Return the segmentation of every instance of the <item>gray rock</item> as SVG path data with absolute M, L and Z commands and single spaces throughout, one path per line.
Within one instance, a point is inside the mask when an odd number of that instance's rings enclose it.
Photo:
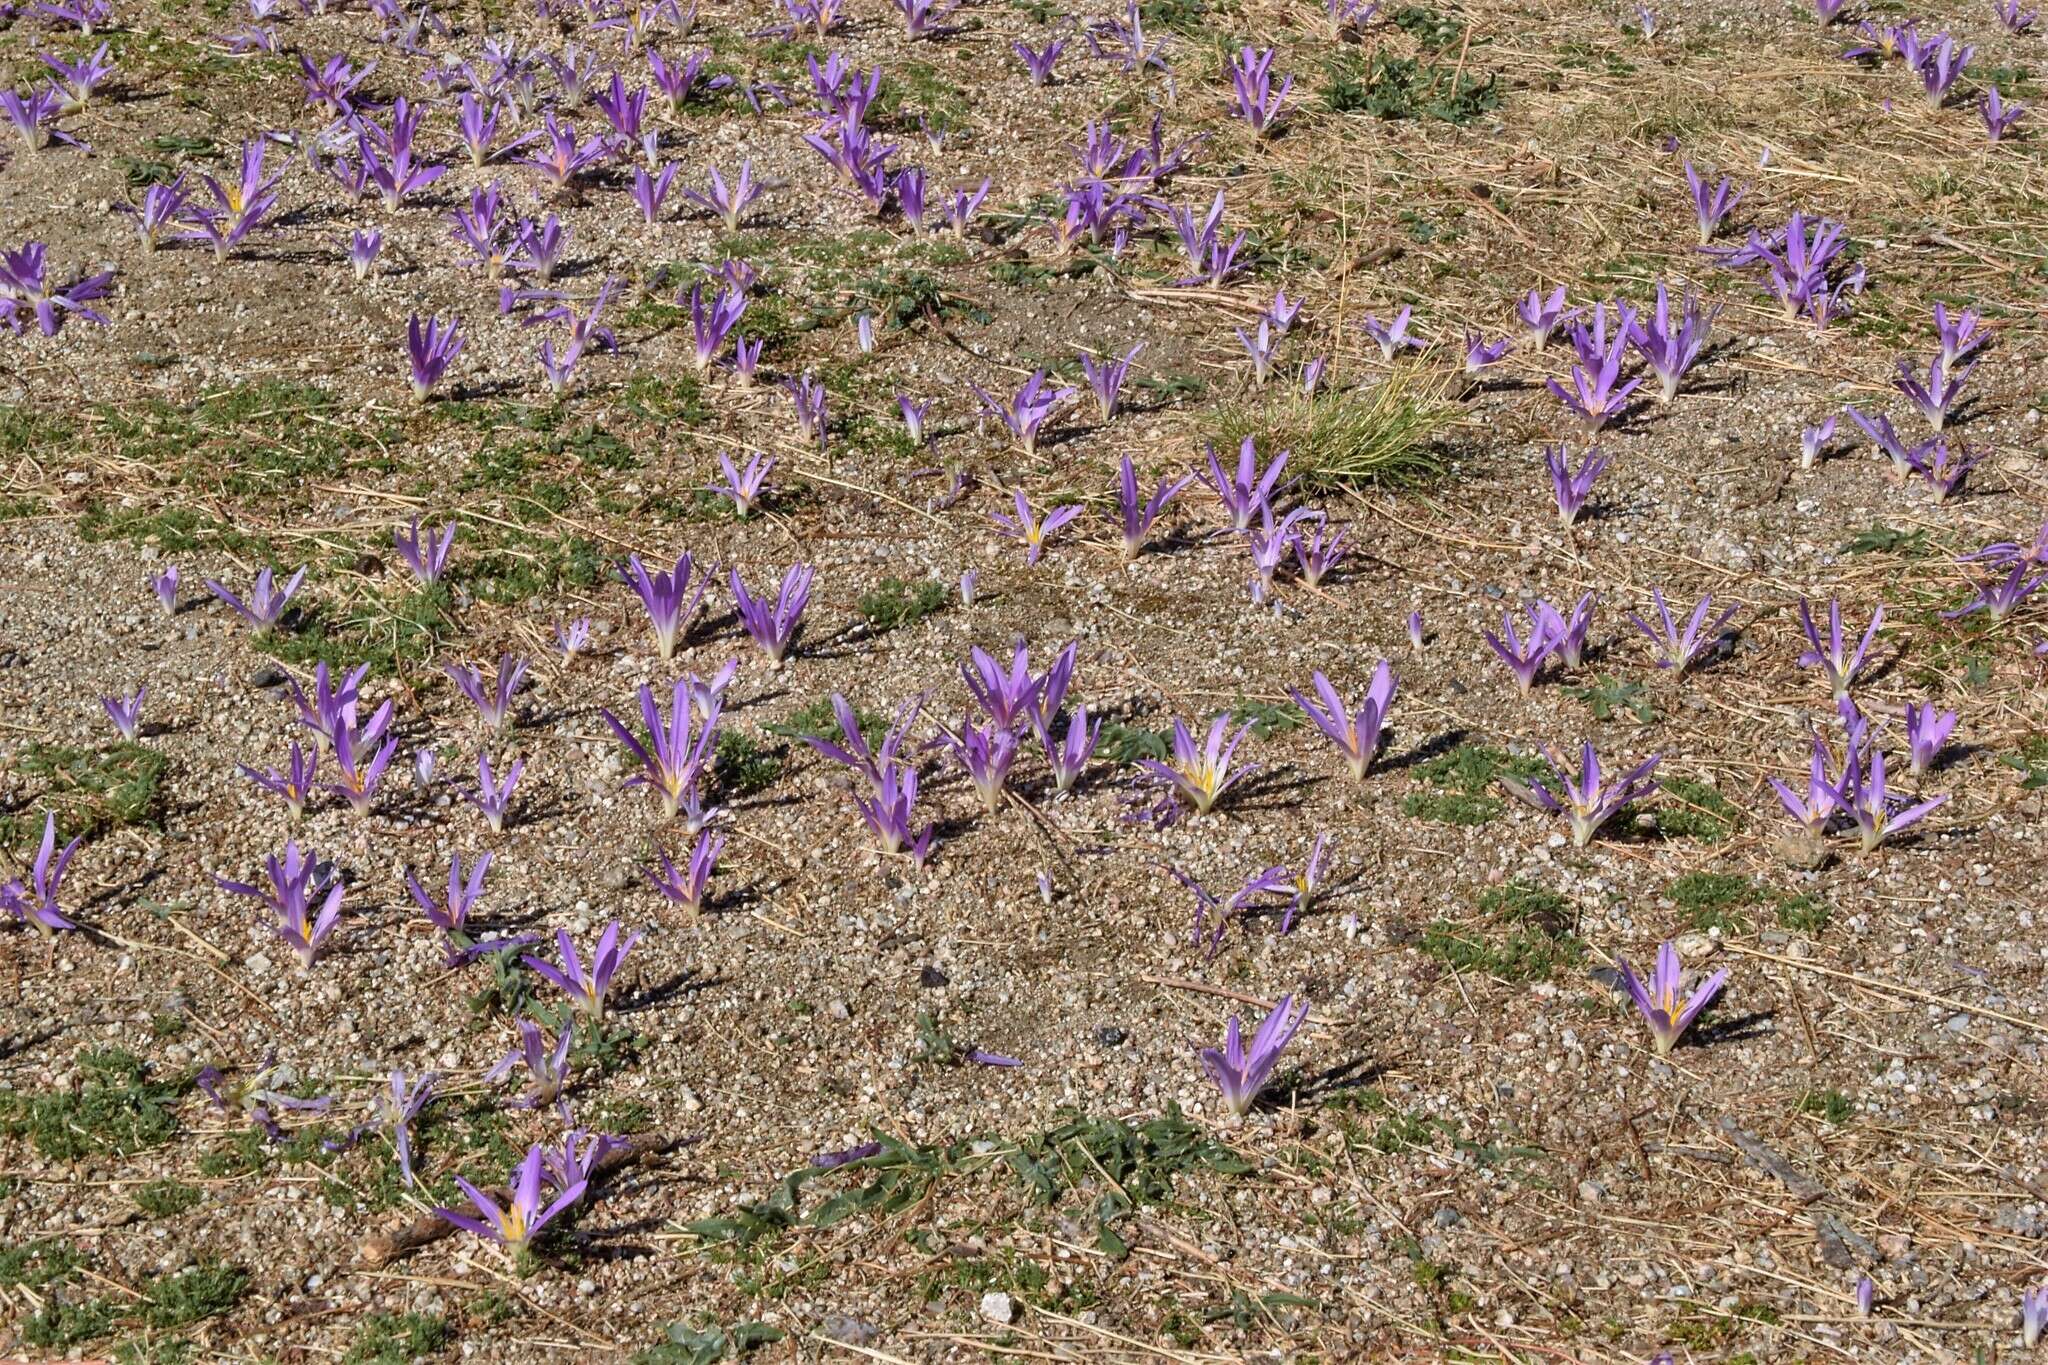
M 857 1346 L 871 1345 L 878 1336 L 877 1329 L 869 1323 L 837 1312 L 832 1312 L 824 1315 L 820 1325 L 820 1333 L 828 1339 L 839 1343 Z

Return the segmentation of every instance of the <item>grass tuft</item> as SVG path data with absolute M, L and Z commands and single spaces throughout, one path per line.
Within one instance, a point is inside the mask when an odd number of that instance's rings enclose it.
M 1433 443 L 1457 421 L 1457 410 L 1448 400 L 1445 378 L 1405 367 L 1396 369 L 1371 390 L 1324 391 L 1311 398 L 1292 388 L 1261 400 L 1223 408 L 1217 420 L 1217 445 L 1231 451 L 1250 435 L 1268 455 L 1284 448 L 1292 453 L 1287 472 L 1306 493 L 1338 492 L 1380 482 L 1407 480 L 1443 472 Z

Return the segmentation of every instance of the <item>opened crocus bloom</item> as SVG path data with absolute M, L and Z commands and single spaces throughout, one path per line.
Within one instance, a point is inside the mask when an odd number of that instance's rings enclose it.
M 1624 959 L 1616 959 L 1625 986 L 1651 1032 L 1658 1056 L 1668 1056 L 1677 1042 L 1701 1011 L 1719 994 L 1729 974 L 1724 968 L 1711 975 L 1680 1005 L 1680 992 L 1682 970 L 1679 956 L 1673 944 L 1669 940 L 1660 946 L 1655 971 L 1646 986 Z

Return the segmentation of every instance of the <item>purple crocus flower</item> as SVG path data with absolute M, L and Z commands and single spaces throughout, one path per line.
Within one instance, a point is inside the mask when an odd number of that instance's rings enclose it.
M 562 657 L 562 663 L 566 666 L 588 650 L 592 636 L 592 621 L 588 616 L 568 621 L 556 620 L 554 631 L 557 650 Z
M 1811 469 L 1820 461 L 1826 445 L 1832 439 L 1838 422 L 1834 416 L 1830 416 L 1817 425 L 1809 425 L 1802 428 L 1800 440 L 1801 452 L 1800 469 Z
M 311 694 L 307 694 L 296 682 L 291 684 L 294 702 L 300 723 L 318 735 L 321 741 L 331 747 L 337 729 L 354 725 L 360 687 L 368 672 L 368 665 L 360 665 L 335 683 L 325 660 L 316 663 Z
M 405 1184 L 410 1188 L 416 1184 L 412 1158 L 412 1128 L 417 1119 L 434 1098 L 439 1076 L 431 1072 L 409 1080 L 404 1070 L 394 1069 L 389 1075 L 387 1088 L 377 1091 L 372 1102 L 372 1121 L 369 1127 L 388 1131 Z
M 486 851 L 476 859 L 465 877 L 460 855 L 452 855 L 445 898 L 437 903 L 425 890 L 409 868 L 403 873 L 407 889 L 427 919 L 451 941 L 449 960 L 451 966 L 458 965 L 480 952 L 493 950 L 494 945 L 473 945 L 468 938 L 468 919 L 483 895 L 485 877 L 494 855 Z M 495 946 L 514 946 L 527 940 L 499 940 Z
M 1041 49 L 1034 49 L 1020 40 L 1011 42 L 1011 50 L 1023 64 L 1034 87 L 1044 87 L 1052 80 L 1055 64 L 1067 46 L 1066 39 L 1054 38 Z
M 2005 568 L 2017 563 L 2032 566 L 2048 566 L 2048 521 L 2044 521 L 2034 534 L 2031 542 L 2023 545 L 2015 541 L 1993 543 L 1970 555 L 1961 557 L 1961 562 L 1982 562 L 1998 568 Z
M 1550 638 L 1553 653 L 1566 668 L 1577 668 L 1581 662 L 1597 599 L 1594 593 L 1586 593 L 1578 600 L 1568 617 L 1545 599 L 1534 599 L 1531 608 L 1541 631 Z
M 1324 578 L 1336 569 L 1345 556 L 1345 531 L 1340 528 L 1329 533 L 1326 540 L 1327 517 L 1319 513 L 1312 518 L 1313 531 L 1295 531 L 1292 542 L 1302 580 L 1311 588 L 1318 587 Z
M 821 451 L 825 449 L 829 435 L 826 388 L 807 370 L 801 377 L 787 381 L 784 387 L 791 397 L 795 417 L 800 429 Z
M 1532 612 L 1526 638 L 1518 631 L 1514 613 L 1504 613 L 1501 637 L 1483 629 L 1482 634 L 1488 646 L 1513 674 L 1519 691 L 1527 695 L 1544 663 L 1556 649 L 1557 642 L 1546 628 L 1540 615 Z
M 1407 633 L 1413 649 L 1420 651 L 1424 645 L 1424 621 L 1421 611 L 1411 611 L 1406 622 Z
M 707 301 L 702 283 L 692 286 L 687 296 L 679 295 L 676 301 L 680 307 L 686 299 L 691 321 L 693 362 L 699 371 L 708 370 L 723 352 L 726 342 L 741 321 L 748 305 L 747 297 L 738 289 L 721 289 Z
M 1919 61 L 1908 63 L 1920 78 L 1930 103 L 1937 108 L 1941 106 L 1974 57 L 1976 47 L 1969 45 L 1958 46 L 1949 34 L 1944 33 L 1935 41 L 1926 47 Z
M 556 941 L 563 965 L 559 968 L 532 955 L 521 955 L 525 964 L 564 993 L 573 1007 L 599 1022 L 605 1016 L 607 997 L 614 977 L 642 936 L 638 931 L 628 934 L 621 940 L 621 925 L 615 920 L 607 924 L 587 965 L 566 930 L 557 930 Z
M 1993 620 L 2003 620 L 2027 597 L 2048 581 L 2048 573 L 2025 579 L 2026 563 L 2013 565 L 2003 578 L 1978 585 L 1974 596 L 1960 608 L 1941 613 L 1944 619 L 1958 619 L 1981 610 L 1987 612 Z
M 588 169 L 604 159 L 610 151 L 603 135 L 580 141 L 573 124 L 558 122 L 554 113 L 550 111 L 543 115 L 544 129 L 540 137 L 544 150 L 520 159 L 521 163 L 534 169 L 556 190 L 566 190 Z
M 679 869 L 665 853 L 659 854 L 660 870 L 647 872 L 648 880 L 666 900 L 682 908 L 690 919 L 698 918 L 706 904 L 708 883 L 725 843 L 725 838 L 706 830 L 699 833 L 684 869 Z
M 921 447 L 927 443 L 925 420 L 936 400 L 917 401 L 904 394 L 897 394 L 896 401 L 907 437 L 913 444 Z
M 527 143 L 537 135 L 530 133 L 501 145 L 498 140 L 500 118 L 509 120 L 514 116 L 512 110 L 501 101 L 481 99 L 474 92 L 464 91 L 458 98 L 457 118 L 459 135 L 463 146 L 468 150 L 473 168 L 480 169 L 495 157 Z
M 464 793 L 465 798 L 479 809 L 493 833 L 502 833 L 511 804 L 514 790 L 523 772 L 524 760 L 516 760 L 500 779 L 495 779 L 486 754 L 478 755 L 478 788 L 473 792 Z
M 744 159 L 733 181 L 729 185 L 716 166 L 707 166 L 710 183 L 706 191 L 684 190 L 683 198 L 704 210 L 707 214 L 723 223 L 728 233 L 737 233 L 748 212 L 765 194 L 765 187 L 755 181 L 752 175 L 750 159 Z
M 1953 368 L 1961 361 L 1968 360 L 1992 337 L 1990 331 L 1982 326 L 1980 316 L 1973 308 L 1952 315 L 1940 301 L 1933 305 L 1933 322 L 1940 349 L 1939 363 L 1945 371 Z
M 1650 1030 L 1657 1056 L 1667 1056 L 1695 1019 L 1720 992 L 1729 975 L 1726 969 L 1713 973 L 1680 1005 L 1682 970 L 1676 947 L 1668 940 L 1659 947 L 1655 971 L 1646 984 L 1624 959 L 1616 959 L 1623 983 Z
M 268 888 L 216 878 L 216 885 L 229 893 L 262 901 L 276 917 L 278 933 L 298 956 L 304 968 L 311 969 L 320 948 L 338 922 L 344 890 L 341 879 L 331 873 L 322 878 L 313 857 L 301 851 L 294 841 L 287 841 L 282 857 L 266 856 L 264 866 Z
M 942 23 L 959 5 L 962 0 L 946 0 L 945 4 L 937 0 L 892 0 L 894 7 L 904 19 L 906 36 L 914 40 L 934 38 L 955 31 Z
M 542 1178 L 543 1155 L 541 1146 L 533 1144 L 512 1177 L 512 1196 L 504 1209 L 490 1196 L 459 1176 L 453 1177 L 478 1216 L 472 1217 L 441 1206 L 433 1211 L 444 1220 L 501 1247 L 510 1256 L 527 1250 L 533 1238 L 549 1223 L 581 1199 L 588 1185 L 581 1180 L 558 1192 L 552 1202 L 543 1207 Z
M 1263 137 L 1269 134 L 1279 121 L 1283 106 L 1292 88 L 1293 77 L 1285 77 L 1276 91 L 1272 86 L 1271 69 L 1276 53 L 1272 48 L 1256 49 L 1245 46 L 1231 60 L 1229 71 L 1233 87 L 1232 113 L 1249 125 L 1257 136 Z
M 1284 935 L 1290 933 L 1296 920 L 1307 913 L 1313 904 L 1321 884 L 1321 867 L 1328 839 L 1327 833 L 1318 833 L 1313 841 L 1309 856 L 1302 872 L 1293 879 L 1293 897 L 1282 919 L 1279 932 Z
M 812 566 L 797 563 L 783 575 L 772 601 L 766 593 L 757 599 L 747 591 L 737 568 L 730 571 L 729 582 L 740 621 L 747 633 L 775 666 L 781 665 L 796 636 L 809 596 L 814 574 Z
M 358 120 L 358 150 L 366 179 L 376 187 L 386 210 L 397 209 L 407 196 L 435 182 L 446 172 L 445 164 L 416 164 L 412 145 L 425 110 L 399 95 L 391 109 L 392 124 L 388 130 L 366 120 Z
M 641 713 L 649 738 L 644 745 L 606 708 L 599 713 L 619 739 L 641 764 L 642 771 L 627 782 L 627 786 L 645 785 L 661 797 L 664 814 L 673 819 L 687 792 L 694 789 L 708 762 L 716 732 L 716 716 L 707 719 L 692 743 L 692 711 L 687 680 L 675 682 L 668 719 L 664 722 L 651 689 L 644 684 L 638 691 Z
M 38 58 L 52 74 L 64 99 L 64 112 L 78 112 L 88 107 L 95 92 L 116 69 L 109 42 L 101 42 L 95 51 L 73 63 L 50 53 L 36 53 Z
M 101 703 L 106 714 L 125 741 L 134 742 L 140 733 L 142 708 L 148 694 L 146 685 L 129 697 L 113 696 L 101 697 Z
M 1911 772 L 1916 776 L 1924 776 L 1932 767 L 1959 720 L 1958 712 L 1937 710 L 1933 703 L 1909 703 L 1904 707 L 1904 720 L 1908 746 Z
M 430 316 L 423 320 L 418 313 L 409 316 L 405 345 L 415 402 L 424 403 L 439 384 L 464 344 L 459 320 L 451 319 L 445 322 Z
M 276 626 L 289 602 L 303 581 L 306 571 L 302 566 L 281 588 L 274 587 L 273 572 L 268 567 L 259 571 L 253 589 L 245 601 L 213 579 L 203 580 L 209 591 L 243 618 L 253 632 L 260 636 L 266 634 Z
M 1596 447 L 1589 447 L 1575 472 L 1567 464 L 1569 453 L 1565 444 L 1545 447 L 1545 461 L 1561 523 L 1568 527 L 1574 524 L 1590 497 L 1594 483 L 1610 463 Z
M 239 1114 L 273 1143 L 284 1143 L 289 1136 L 273 1116 L 273 1111 L 323 1112 L 332 1105 L 332 1096 L 321 1096 L 308 1099 L 292 1096 L 272 1086 L 272 1078 L 279 1069 L 274 1050 L 268 1050 L 252 1074 L 239 1083 L 228 1086 L 226 1095 L 222 1093 L 223 1075 L 217 1067 L 204 1066 L 194 1079 L 194 1085 L 221 1114 Z
M 1360 328 L 1379 345 L 1384 361 L 1392 362 L 1402 349 L 1423 349 L 1425 342 L 1409 334 L 1412 312 L 1412 307 L 1402 307 L 1391 324 L 1384 322 L 1375 315 L 1367 315 Z
M 1008 775 L 1018 752 L 1018 738 L 1009 730 L 993 724 L 985 727 L 962 724 L 958 735 L 944 734 L 943 742 L 948 751 L 959 764 L 982 799 L 985 809 L 992 814 L 999 810 Z
M 1653 626 L 1638 615 L 1631 613 L 1631 620 L 1656 648 L 1655 665 L 1683 675 L 1718 637 L 1721 630 L 1740 608 L 1732 606 L 1708 623 L 1712 602 L 1711 595 L 1703 597 L 1695 607 L 1682 630 L 1678 627 L 1660 588 L 1652 588 L 1652 607 L 1658 618 L 1658 625 Z
M 1227 283 L 1246 267 L 1240 255 L 1250 236 L 1240 229 L 1226 244 L 1221 235 L 1221 221 L 1225 206 L 1225 193 L 1220 189 L 1206 212 L 1199 220 L 1192 209 L 1172 208 L 1168 215 L 1181 246 L 1195 272 L 1174 282 L 1180 287 L 1204 285 L 1214 288 Z
M 1223 1049 L 1203 1048 L 1199 1057 L 1209 1076 L 1221 1091 L 1223 1103 L 1232 1113 L 1241 1116 L 1248 1112 L 1270 1079 L 1282 1053 L 1298 1033 L 1309 1015 L 1309 1002 L 1302 1000 L 1297 1011 L 1292 995 L 1283 995 L 1259 1026 L 1248 1053 L 1243 1044 L 1239 1018 L 1233 1014 L 1228 1021 Z
M 1850 418 L 1861 428 L 1876 447 L 1891 460 L 1893 473 L 1902 482 L 1912 474 L 1912 456 L 1886 416 L 1867 417 L 1852 405 L 1845 409 Z
M 1139 765 L 1166 787 L 1170 796 L 1181 800 L 1197 814 L 1207 814 L 1228 790 L 1258 770 L 1260 765 L 1232 768 L 1233 757 L 1253 725 L 1248 721 L 1226 738 L 1230 716 L 1225 712 L 1214 717 L 1205 741 L 1198 743 L 1180 717 L 1174 717 L 1170 762 L 1142 758 Z
M 14 129 L 28 152 L 39 153 L 47 149 L 53 141 L 84 149 L 86 145 L 57 128 L 57 121 L 64 111 L 66 100 L 64 93 L 52 84 L 24 96 L 12 89 L 0 89 L 0 113 Z
M 1544 755 L 1560 794 L 1555 794 L 1539 780 L 1503 776 L 1498 780 L 1513 795 L 1539 810 L 1568 817 L 1575 847 L 1585 847 L 1603 825 L 1631 803 L 1655 792 L 1659 784 L 1650 777 L 1662 759 L 1656 754 L 1611 782 L 1604 781 L 1600 762 L 1591 742 L 1583 743 L 1577 779 L 1572 778 L 1560 756 L 1547 748 Z
M 1852 742 L 1847 758 L 1841 791 L 1844 806 L 1858 828 L 1862 852 L 1873 852 L 1892 836 L 1917 823 L 1949 800 L 1946 794 L 1915 803 L 1891 796 L 1887 787 L 1884 754 L 1876 744 L 1870 745 L 1867 759 L 1859 760 L 1857 745 Z
M 1969 472 L 1980 462 L 1982 456 L 1970 456 L 1965 452 L 1953 454 L 1946 438 L 1936 436 L 1906 452 L 1906 458 L 1913 474 L 1924 480 L 1934 490 L 1936 502 L 1944 502 L 1958 490 Z
M 1252 362 L 1252 371 L 1255 384 L 1262 387 L 1269 381 L 1274 369 L 1273 358 L 1280 338 L 1273 332 L 1270 320 L 1261 318 L 1254 334 L 1248 334 L 1243 328 L 1235 329 L 1236 334 Z
M 465 665 L 444 665 L 443 670 L 456 686 L 474 705 L 484 726 L 493 731 L 504 729 L 514 717 L 516 695 L 528 668 L 527 660 L 507 654 L 500 657 L 493 686 L 478 670 Z
M 1196 897 L 1196 906 L 1192 929 L 1192 942 L 1198 945 L 1207 944 L 1207 956 L 1212 959 L 1221 949 L 1226 931 L 1232 920 L 1245 916 L 1259 898 L 1282 891 L 1291 885 L 1287 869 L 1272 865 L 1251 876 L 1226 898 L 1220 899 L 1200 882 L 1176 867 L 1169 867 L 1168 871 Z
M 17 879 L 0 886 L 0 909 L 46 936 L 56 931 L 76 929 L 76 924 L 62 913 L 59 901 L 62 882 L 69 865 L 82 843 L 82 838 L 74 836 L 59 853 L 56 846 L 57 828 L 54 813 L 46 812 L 45 824 L 37 854 L 31 865 L 27 882 Z
M 1230 516 L 1232 531 L 1247 532 L 1262 509 L 1269 507 L 1290 455 L 1288 450 L 1279 451 L 1261 474 L 1258 468 L 1254 438 L 1248 435 L 1242 440 L 1234 476 L 1226 475 L 1211 444 L 1207 449 L 1207 476 L 1201 479 L 1215 494 Z
M 1810 837 L 1817 839 L 1824 836 L 1835 815 L 1848 809 L 1842 780 L 1830 780 L 1827 773 L 1829 755 L 1826 746 L 1816 734 L 1813 738 L 1807 791 L 1802 795 L 1775 777 L 1767 778 L 1790 817 L 1804 828 Z
M 1086 706 L 1080 704 L 1069 717 L 1064 737 L 1057 744 L 1052 740 L 1050 723 L 1040 729 L 1041 742 L 1053 777 L 1055 790 L 1062 793 L 1072 790 L 1084 772 L 1097 747 L 1103 721 L 1098 717 L 1091 728 Z
M 67 319 L 74 316 L 101 326 L 108 324 L 105 315 L 87 305 L 106 296 L 114 272 L 105 271 L 76 279 L 68 285 L 56 286 L 49 280 L 46 249 L 41 242 L 29 241 L 18 250 L 0 252 L 0 324 L 16 335 L 22 330 L 22 311 L 32 316 L 43 336 L 56 336 Z
M 201 179 L 216 202 L 211 208 L 188 204 L 185 216 L 192 229 L 189 238 L 207 241 L 213 248 L 217 260 L 224 260 L 227 253 L 259 228 L 267 225 L 278 201 L 275 191 L 282 174 L 264 177 L 263 170 L 267 142 L 258 137 L 242 145 L 239 179 L 230 185 L 202 172 Z
M 1149 499 L 1141 500 L 1134 467 L 1129 455 L 1124 455 L 1120 462 L 1118 491 L 1123 553 L 1127 561 L 1139 556 L 1155 523 L 1166 506 L 1195 479 L 1193 475 L 1185 475 L 1176 480 L 1163 480 Z
M 2042 1338 L 2044 1329 L 2048 1327 L 2048 1285 L 2026 1289 L 2022 1294 L 2021 1315 L 2023 1345 L 2030 1350 L 2034 1349 Z
M 920 830 L 915 828 L 915 806 L 919 785 L 916 769 L 909 764 L 885 761 L 870 794 L 856 792 L 853 796 L 855 806 L 883 853 L 890 855 L 907 854 L 920 869 L 928 856 L 935 826 L 929 822 Z
M 1545 384 L 1563 405 L 1581 419 L 1590 431 L 1597 431 L 1621 414 L 1629 395 L 1640 385 L 1640 377 L 1621 383 L 1621 372 L 1636 318 L 1626 304 L 1618 302 L 1614 306 L 1619 325 L 1610 345 L 1606 336 L 1606 306 L 1597 304 L 1592 309 L 1594 328 L 1590 332 L 1581 324 L 1573 328 L 1572 341 L 1579 360 L 1572 366 L 1570 391 L 1554 378 Z
M 153 183 L 145 187 L 140 203 L 120 205 L 120 210 L 134 216 L 138 236 L 146 251 L 154 252 L 172 226 L 184 217 L 188 192 L 183 173 L 169 183 Z
M 1696 215 L 1699 245 L 1706 246 L 1714 237 L 1730 213 L 1748 193 L 1747 185 L 1737 190 L 1725 176 L 1713 184 L 1701 177 L 1688 160 L 1683 166 Z
M 1989 140 L 1999 143 L 2012 133 L 2027 111 L 2028 106 L 2017 101 L 2006 101 L 1996 87 L 1987 89 L 1979 99 L 1977 109 Z
M 1013 396 L 999 402 L 978 386 L 970 384 L 988 414 L 997 418 L 1011 434 L 1026 457 L 1034 457 L 1043 426 L 1057 409 L 1073 397 L 1076 391 L 1071 387 L 1052 388 L 1045 384 L 1046 371 L 1034 371 Z
M 398 749 L 398 739 L 386 735 L 392 704 L 387 700 L 374 715 L 369 724 L 360 730 L 351 724 L 343 724 L 334 731 L 332 738 L 333 755 L 340 780 L 328 788 L 344 798 L 358 816 L 368 815 L 387 766 Z
M 1019 489 L 1013 491 L 1014 516 L 997 511 L 990 514 L 1000 536 L 1017 541 L 1026 548 L 1026 565 L 1035 566 L 1052 537 L 1065 526 L 1079 517 L 1085 509 L 1079 504 L 1063 505 L 1048 509 L 1042 517 L 1033 509 L 1025 493 Z
M 514 1108 L 537 1108 L 553 1103 L 564 1123 L 568 1121 L 569 1114 L 565 1096 L 571 1080 L 570 1056 L 574 1043 L 574 1022 L 566 1023 L 552 1045 L 541 1027 L 530 1020 L 521 1019 L 517 1021 L 520 1044 L 499 1060 L 484 1076 L 486 1083 L 494 1083 L 507 1077 L 515 1066 L 524 1065 L 529 1079 L 528 1088 L 514 1104 Z
M 1881 627 L 1885 611 L 1881 604 L 1877 607 L 1863 636 L 1852 652 L 1846 647 L 1840 603 L 1832 599 L 1828 603 L 1828 635 L 1824 643 L 1813 618 L 1809 602 L 1802 597 L 1800 605 L 1800 623 L 1810 647 L 1797 660 L 1800 667 L 1820 667 L 1829 681 L 1834 695 L 1838 700 L 1848 696 L 1850 685 L 1862 667 L 1866 655 Z
M 1007 670 L 991 655 L 978 646 L 971 647 L 969 664 L 962 666 L 961 675 L 974 703 L 1000 728 L 1015 730 L 1040 709 L 1041 696 L 1051 675 L 1036 678 L 1031 674 L 1028 646 L 1020 640 L 1016 645 L 1011 663 Z
M 431 587 L 440 580 L 457 533 L 457 523 L 453 521 L 444 524 L 437 539 L 432 532 L 422 533 L 419 517 L 414 516 L 408 530 L 394 531 L 394 545 L 398 554 L 422 584 Z
M 1320 670 L 1312 673 L 1312 684 L 1322 703 L 1321 707 L 1298 690 L 1289 691 L 1296 704 L 1345 758 L 1355 780 L 1362 782 L 1382 743 L 1391 706 L 1399 682 L 1384 659 L 1378 665 L 1361 703 L 1355 709 L 1347 705 Z
M 346 243 L 345 254 L 358 283 L 367 279 L 380 253 L 383 242 L 381 234 L 375 230 L 359 231 L 352 232 Z
M 1709 329 L 1719 312 L 1704 313 L 1698 296 L 1688 289 L 1682 300 L 1677 320 L 1672 319 L 1666 284 L 1658 282 L 1655 309 L 1646 321 L 1639 316 L 1627 319 L 1625 326 L 1628 338 L 1660 380 L 1659 403 L 1668 403 L 1675 397 L 1682 378 L 1706 350 Z
M 636 554 L 630 555 L 623 576 L 639 596 L 655 635 L 659 656 L 664 662 L 672 659 L 677 645 L 689 622 L 701 605 L 715 569 L 707 568 L 696 574 L 693 556 L 686 551 L 678 556 L 672 571 L 647 571 Z M 694 573 L 696 577 L 695 591 L 691 593 L 690 582 Z
M 1963 391 L 1975 364 L 1964 365 L 1959 372 L 1953 372 L 1941 357 L 1930 362 L 1926 380 L 1922 383 L 1908 362 L 1899 362 L 1899 377 L 1892 385 L 1907 398 L 1929 423 L 1935 432 L 1939 433 L 1960 401 Z
M 834 692 L 829 699 L 845 743 L 838 744 L 819 736 L 803 735 L 803 741 L 823 756 L 847 767 L 863 777 L 871 788 L 879 791 L 884 772 L 895 763 L 897 753 L 907 738 L 924 699 L 920 696 L 909 699 L 899 709 L 894 723 L 886 733 L 878 748 L 871 750 L 861 729 L 857 713 L 843 695 Z
M 1548 343 L 1559 327 L 1576 315 L 1577 310 L 1566 310 L 1566 287 L 1558 284 L 1547 297 L 1535 288 L 1530 289 L 1515 311 L 1523 326 L 1525 343 L 1533 350 L 1539 350 Z
M 676 163 L 666 163 L 652 174 L 645 167 L 635 167 L 631 195 L 645 222 L 651 226 L 658 222 L 664 204 L 681 169 Z
M 1112 421 L 1118 409 L 1120 394 L 1135 360 L 1144 349 L 1143 342 L 1134 345 L 1120 358 L 1098 360 L 1088 352 L 1082 352 L 1079 357 L 1085 380 L 1096 400 L 1101 421 Z
M 1477 330 L 1467 329 L 1465 335 L 1464 372 L 1466 376 L 1473 377 L 1502 360 L 1513 348 L 1513 338 L 1503 338 L 1496 342 L 1488 342 Z
M 743 472 L 737 469 L 729 453 L 720 450 L 718 458 L 726 483 L 709 485 L 709 491 L 721 494 L 733 501 L 737 515 L 743 519 L 752 514 L 764 498 L 766 477 L 777 461 L 759 452 L 754 453 Z
M 285 800 L 293 821 L 301 819 L 307 804 L 316 788 L 319 752 L 317 747 L 310 751 L 303 750 L 296 740 L 290 746 L 287 768 L 283 773 L 274 768 L 261 772 L 247 765 L 240 765 L 240 771 L 256 786 Z

